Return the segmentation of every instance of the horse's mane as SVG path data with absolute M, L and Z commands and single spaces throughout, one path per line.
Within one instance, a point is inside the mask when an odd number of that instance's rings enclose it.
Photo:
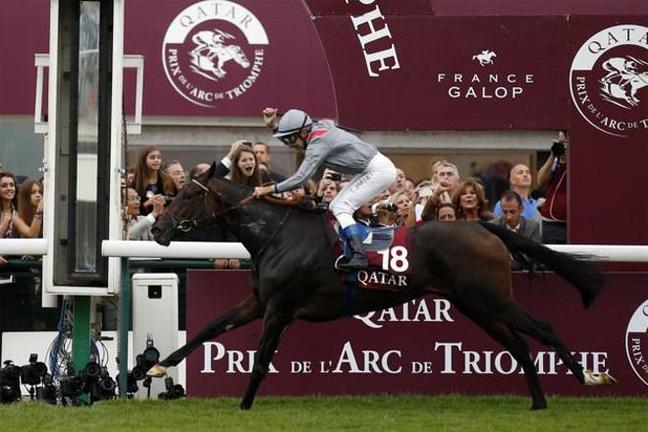
M 218 190 L 225 197 L 227 205 L 234 205 L 238 202 L 252 195 L 253 190 L 250 186 L 237 183 L 224 177 L 210 177 L 207 182 L 215 180 L 226 185 L 226 187 Z M 309 213 L 314 213 L 318 214 L 325 213 L 327 210 L 319 207 L 311 200 L 307 199 L 282 199 L 270 195 L 266 195 L 261 200 L 273 206 L 294 208 Z M 203 183 L 202 175 L 195 179 Z

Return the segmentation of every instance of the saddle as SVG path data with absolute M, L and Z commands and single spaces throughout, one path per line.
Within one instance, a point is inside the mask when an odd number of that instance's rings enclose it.
M 376 228 L 360 225 L 361 236 L 369 264 L 367 268 L 353 272 L 340 272 L 341 281 L 348 289 L 379 290 L 401 292 L 409 290 L 411 267 L 411 251 L 409 241 L 409 231 L 407 227 L 382 227 Z M 340 239 L 336 246 L 336 253 L 348 256 L 349 252 L 344 234 L 339 232 Z

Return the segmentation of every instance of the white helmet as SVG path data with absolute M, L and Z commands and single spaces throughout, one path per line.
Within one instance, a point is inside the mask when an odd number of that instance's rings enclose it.
M 275 137 L 281 139 L 286 143 L 282 138 L 288 137 L 295 134 L 299 133 L 303 128 L 311 126 L 313 122 L 307 113 L 298 109 L 290 109 L 282 116 L 278 124 L 277 131 L 272 135 Z

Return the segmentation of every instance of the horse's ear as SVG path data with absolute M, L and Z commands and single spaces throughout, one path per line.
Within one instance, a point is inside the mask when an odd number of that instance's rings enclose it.
M 217 165 L 217 161 L 213 161 L 208 172 L 208 178 L 211 178 L 215 176 L 216 169 Z

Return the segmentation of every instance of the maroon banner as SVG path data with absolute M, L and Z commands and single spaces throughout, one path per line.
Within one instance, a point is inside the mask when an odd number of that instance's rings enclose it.
M 335 86 L 340 123 L 362 129 L 387 130 L 407 128 L 423 130 L 436 129 L 464 130 L 479 129 L 537 129 L 566 127 L 567 92 L 559 90 L 566 89 L 568 36 L 568 23 L 565 17 L 454 17 L 378 15 L 374 5 L 369 5 L 355 16 L 328 16 L 314 20 L 323 42 Z
M 509 393 L 528 394 L 524 378 L 512 357 L 470 321 L 465 318 L 445 299 L 429 296 L 396 307 L 330 323 L 294 323 L 285 334 L 272 361 L 272 370 L 260 388 L 260 395 L 281 395 L 393 393 L 408 392 L 430 394 L 457 392 L 469 394 Z M 604 291 L 590 311 L 583 310 L 576 289 L 553 275 L 537 275 L 531 280 L 524 274 L 514 274 L 515 295 L 519 304 L 537 318 L 548 321 L 584 367 L 600 372 L 608 371 L 619 380 L 619 385 L 595 388 L 580 386 L 552 350 L 534 343 L 530 344 L 542 385 L 546 392 L 573 395 L 646 395 L 648 391 L 648 371 L 645 360 L 648 356 L 648 274 L 609 273 Z M 216 340 L 205 343 L 188 357 L 187 384 L 189 395 L 198 397 L 241 396 L 247 386 L 261 329 L 260 321 L 224 334 Z M 187 278 L 187 335 L 190 339 L 205 325 L 237 304 L 250 293 L 250 273 L 246 271 L 221 271 L 189 270 Z
M 571 97 L 569 115 L 570 139 L 568 167 L 569 185 L 569 208 L 568 214 L 569 240 L 573 243 L 604 244 L 648 244 L 648 206 L 645 194 L 636 194 L 632 188 L 620 187 L 614 179 L 629 179 L 636 173 L 643 173 L 648 156 L 648 16 L 620 19 L 596 17 L 573 17 L 569 38 L 572 42 L 570 76 L 570 89 Z M 611 223 L 610 216 L 616 209 L 623 209 L 623 223 Z M 603 211 L 595 211 L 594 202 L 601 202 Z

